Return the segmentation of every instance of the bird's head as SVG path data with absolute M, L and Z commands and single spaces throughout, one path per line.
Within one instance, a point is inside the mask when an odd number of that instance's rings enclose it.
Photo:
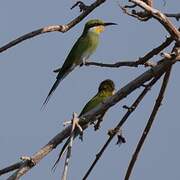
M 107 80 L 102 81 L 99 86 L 98 91 L 98 92 L 103 91 L 111 92 L 113 95 L 115 91 L 115 85 L 113 81 L 109 79 L 105 79 Z
M 113 25 L 117 25 L 116 23 L 106 22 L 103 21 L 99 19 L 94 19 L 90 20 L 86 23 L 84 28 L 84 32 L 90 32 L 88 31 L 93 32 L 95 32 L 93 33 L 99 34 L 104 31 L 105 27 L 106 26 Z

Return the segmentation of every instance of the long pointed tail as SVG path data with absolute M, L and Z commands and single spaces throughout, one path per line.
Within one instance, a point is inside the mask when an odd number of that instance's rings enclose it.
M 49 101 L 54 92 L 58 86 L 62 79 L 60 79 L 58 78 L 53 85 L 51 89 L 48 94 L 48 95 L 42 105 L 41 109 L 43 109 L 43 107 L 45 107 Z
M 57 70 L 55 70 L 56 73 L 59 72 L 56 78 L 56 80 L 51 89 L 49 93 L 48 94 L 48 95 L 43 103 L 42 107 L 41 108 L 42 110 L 44 106 L 45 107 L 49 101 L 51 97 L 61 81 L 75 68 L 75 65 L 74 65 L 68 69 L 65 71 L 64 71 L 62 67 L 60 70 L 60 68 Z
M 58 158 L 52 168 L 53 171 L 54 169 L 54 172 L 56 168 L 58 163 L 63 155 L 66 151 L 70 142 L 70 137 L 69 137 L 62 148 L 62 149 L 58 157 Z

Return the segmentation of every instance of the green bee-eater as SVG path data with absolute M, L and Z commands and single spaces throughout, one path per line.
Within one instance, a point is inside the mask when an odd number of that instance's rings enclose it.
M 114 23 L 106 23 L 101 20 L 97 19 L 92 19 L 94 20 L 90 20 L 86 23 L 82 34 L 76 42 L 70 52 L 61 68 L 54 70 L 55 73 L 58 73 L 56 79 L 56 80 L 49 93 L 43 104 L 44 106 L 48 102 L 51 96 L 59 84 L 73 69 L 79 65 L 83 65 L 84 63 L 96 49 L 98 45 L 99 41 L 99 37 L 100 33 L 104 31 L 104 27 L 110 25 L 117 25 Z
M 115 92 L 115 86 L 113 81 L 109 79 L 107 79 L 100 83 L 97 94 L 85 105 L 79 116 L 80 117 L 97 106 L 109 97 L 113 95 Z M 58 158 L 53 167 L 54 168 L 59 161 L 61 157 L 67 149 L 68 145 L 70 141 L 70 138 L 68 138 L 68 139 L 65 143 L 60 153 Z M 100 116 L 96 117 L 97 121 L 97 122 L 94 127 L 95 127 L 95 130 L 99 129 L 100 123 L 103 119 L 103 117 L 105 114 L 105 112 L 103 112 Z M 75 132 L 74 138 L 78 135 L 78 131 L 76 134 Z

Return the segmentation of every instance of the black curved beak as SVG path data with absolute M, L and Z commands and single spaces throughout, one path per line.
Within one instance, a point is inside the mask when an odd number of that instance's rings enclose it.
M 103 24 L 105 25 L 103 26 L 115 25 L 119 25 L 117 23 L 108 22 Z

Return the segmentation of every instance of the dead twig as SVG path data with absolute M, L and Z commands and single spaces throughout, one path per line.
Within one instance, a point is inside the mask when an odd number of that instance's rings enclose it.
M 72 9 L 76 7 L 77 6 L 79 6 L 80 12 L 85 11 L 90 7 L 86 5 L 81 1 L 77 1 L 71 8 Z
M 71 155 L 72 147 L 75 134 L 75 130 L 76 126 L 78 129 L 79 125 L 79 119 L 77 114 L 75 113 L 73 113 L 72 123 L 72 127 L 71 132 L 69 145 L 68 145 L 66 157 L 65 162 L 63 173 L 62 178 L 62 180 L 67 180 L 67 174 L 68 170 L 69 162 Z M 57 162 L 58 164 L 58 161 Z
M 134 61 L 125 61 L 119 62 L 112 64 L 101 63 L 95 62 L 90 62 L 86 61 L 84 65 L 88 66 L 92 65 L 90 66 L 94 65 L 92 66 L 108 67 L 113 68 L 118 68 L 123 66 L 132 67 L 137 67 L 138 66 L 136 62 Z

